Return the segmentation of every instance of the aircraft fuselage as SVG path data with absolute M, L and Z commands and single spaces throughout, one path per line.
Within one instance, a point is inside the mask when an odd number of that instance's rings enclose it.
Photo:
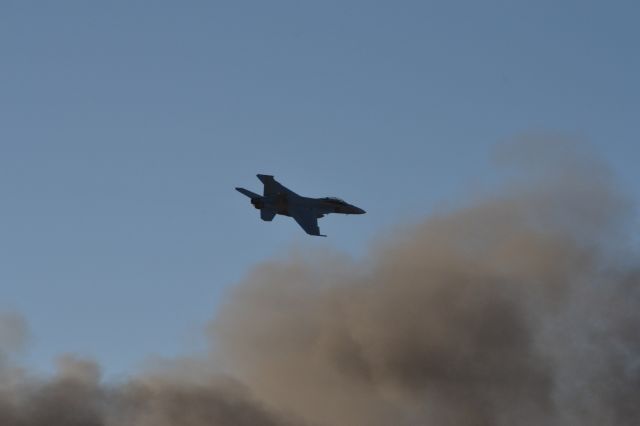
M 275 215 L 292 216 L 296 221 L 308 234 L 321 236 L 316 220 L 332 213 L 345 214 L 365 214 L 364 210 L 341 199 L 332 197 L 314 198 L 300 196 L 279 183 L 270 175 L 264 175 L 258 174 L 258 178 L 264 183 L 264 190 L 262 196 L 242 188 L 235 189 L 251 199 L 252 205 L 261 212 L 261 218 L 265 221 L 271 221 Z

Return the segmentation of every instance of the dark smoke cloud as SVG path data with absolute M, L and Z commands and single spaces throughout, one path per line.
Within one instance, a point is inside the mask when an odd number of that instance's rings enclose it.
M 571 144 L 555 138 L 543 145 L 530 140 L 507 155 L 515 166 L 528 169 L 528 180 L 519 178 L 501 194 L 478 197 L 471 204 L 432 218 L 375 247 L 369 259 L 355 265 L 337 256 L 295 253 L 290 259 L 270 262 L 255 269 L 236 289 L 211 326 L 217 358 L 270 406 L 295 413 L 313 424 L 328 425 L 600 425 L 604 424 L 635 425 L 640 422 L 640 272 L 624 237 L 630 212 L 628 203 L 614 191 L 608 171 L 587 154 L 574 155 Z M 537 159 L 537 170 L 526 163 Z
M 631 207 L 616 191 L 605 168 L 588 155 L 574 153 L 572 146 L 559 139 L 548 139 L 543 151 L 539 140 L 529 141 L 500 157 L 525 170 L 528 179 L 517 178 L 501 193 L 470 197 L 472 201 L 452 211 L 438 214 L 375 245 L 366 259 L 355 261 L 337 253 L 298 249 L 288 257 L 259 265 L 240 283 L 233 287 L 209 327 L 213 350 L 206 360 L 186 359 L 118 383 L 101 383 L 98 365 L 68 356 L 61 358 L 56 376 L 36 379 L 17 367 L 7 354 L 0 369 L 0 425 L 14 426 L 289 425 L 459 425 L 638 425 L 640 415 L 640 264 L 627 236 Z M 20 347 L 25 325 L 14 317 L 0 322 L 1 346 Z
M 0 426 L 129 426 L 228 426 L 280 426 L 297 424 L 264 408 L 249 395 L 245 388 L 229 378 L 201 374 L 198 381 L 189 380 L 166 371 L 158 375 L 133 378 L 125 383 L 107 385 L 100 382 L 99 366 L 92 362 L 65 356 L 58 361 L 58 372 L 52 379 L 38 379 L 24 376 L 23 372 L 14 370 L 12 379 L 3 381 L 0 391 Z

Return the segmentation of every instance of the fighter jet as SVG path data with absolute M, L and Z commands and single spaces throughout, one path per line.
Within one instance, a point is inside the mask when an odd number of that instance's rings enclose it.
M 303 229 L 308 235 L 327 237 L 320 232 L 317 220 L 330 213 L 353 214 L 364 214 L 365 211 L 338 198 L 333 197 L 317 198 L 311 198 L 300 196 L 276 181 L 272 175 L 257 174 L 258 179 L 264 184 L 263 195 L 261 196 L 246 189 L 237 187 L 236 190 L 250 198 L 252 206 L 260 210 L 261 220 L 271 222 L 276 214 L 292 217 Z

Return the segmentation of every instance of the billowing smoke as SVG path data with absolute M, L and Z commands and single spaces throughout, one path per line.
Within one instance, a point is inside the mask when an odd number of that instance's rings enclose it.
M 66 356 L 59 358 L 57 374 L 52 378 L 43 379 L 26 376 L 20 369 L 9 369 L 5 366 L 0 387 L 0 426 L 171 426 L 178 425 L 193 426 L 228 425 L 251 426 L 277 426 L 299 424 L 291 422 L 284 417 L 267 410 L 247 393 L 246 389 L 230 379 L 207 375 L 197 382 L 187 380 L 165 372 L 156 376 L 131 378 L 128 382 L 108 385 L 100 382 L 99 367 L 92 362 Z
M 587 155 L 572 152 L 570 145 L 553 139 L 546 148 L 534 140 L 507 154 L 521 170 L 534 160 L 535 164 L 500 194 L 481 197 L 454 211 L 439 214 L 378 244 L 366 260 L 353 263 L 332 253 L 295 253 L 288 259 L 266 263 L 253 271 L 243 283 L 236 287 L 211 326 L 216 356 L 267 405 L 298 414 L 314 425 L 565 425 L 640 424 L 640 263 L 632 255 L 626 235 L 630 206 L 614 191 L 608 171 Z
M 61 358 L 58 376 L 49 379 L 33 378 L 3 357 L 0 394 L 0 424 L 4 426 L 81 425 L 163 426 L 168 425 L 446 425 L 637 425 L 640 421 L 640 264 L 628 237 L 631 208 L 612 186 L 610 175 L 595 161 L 563 149 L 548 157 L 522 147 L 511 157 L 537 163 L 535 175 L 528 180 L 519 178 L 499 194 L 477 196 L 459 208 L 432 216 L 423 223 L 406 227 L 374 245 L 365 259 L 354 260 L 338 253 L 303 249 L 254 268 L 245 280 L 232 288 L 208 328 L 212 350 L 206 361 L 185 360 L 173 367 L 134 377 L 123 383 L 101 384 L 98 366 L 72 357 Z M 20 343 L 21 322 L 13 318 L 0 328 L 4 340 Z
M 228 425 L 249 426 L 279 426 L 300 424 L 265 408 L 251 396 L 245 388 L 229 378 L 212 375 L 205 370 L 197 381 L 180 376 L 171 370 L 153 375 L 132 378 L 125 383 L 113 384 L 101 384 L 99 368 L 95 363 L 63 355 L 58 361 L 58 372 L 53 378 L 41 379 L 26 376 L 20 369 L 4 369 L 0 389 L 0 426 L 173 426 L 177 425 L 194 426 Z

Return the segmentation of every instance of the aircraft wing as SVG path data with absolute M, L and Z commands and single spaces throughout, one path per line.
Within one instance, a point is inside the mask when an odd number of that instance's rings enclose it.
M 326 235 L 320 234 L 320 230 L 317 221 L 317 216 L 313 209 L 299 207 L 294 209 L 290 210 L 291 215 L 294 219 L 304 230 L 307 234 L 317 236 L 321 236 L 326 237 Z
M 297 195 L 292 191 L 285 187 L 274 179 L 274 176 L 268 175 L 258 174 L 257 176 L 264 185 L 264 189 L 263 194 L 266 197 L 281 195 Z

